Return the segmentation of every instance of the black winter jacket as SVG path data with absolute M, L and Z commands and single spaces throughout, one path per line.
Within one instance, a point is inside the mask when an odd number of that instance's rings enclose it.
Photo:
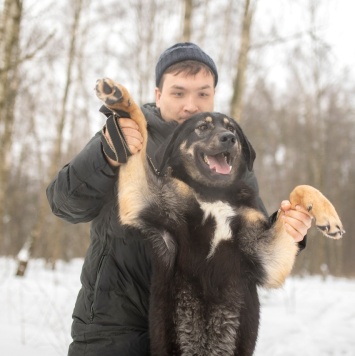
M 117 183 L 118 169 L 112 169 L 105 159 L 102 150 L 99 131 L 86 146 L 70 163 L 63 167 L 56 177 L 47 188 L 47 196 L 52 210 L 55 215 L 71 223 L 92 222 L 90 233 L 91 242 L 82 268 L 81 279 L 82 288 L 79 292 L 73 313 L 72 335 L 73 341 L 69 348 L 69 356 L 136 356 L 149 355 L 148 316 L 149 294 L 151 267 L 151 248 L 148 241 L 143 238 L 138 230 L 124 228 L 118 223 L 117 194 Z M 168 123 L 161 119 L 158 109 L 152 104 L 146 104 L 142 108 L 147 119 L 149 135 L 148 152 L 152 157 L 157 148 L 172 131 L 176 123 Z M 257 188 L 255 176 L 252 172 L 248 178 L 249 183 Z M 260 206 L 266 212 L 260 199 Z

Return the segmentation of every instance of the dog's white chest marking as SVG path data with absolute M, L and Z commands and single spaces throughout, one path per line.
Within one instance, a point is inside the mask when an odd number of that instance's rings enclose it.
M 207 258 L 212 257 L 214 253 L 216 248 L 221 241 L 228 240 L 232 238 L 232 233 L 230 227 L 230 218 L 236 215 L 234 209 L 228 204 L 221 201 L 210 203 L 204 202 L 200 202 L 200 206 L 204 213 L 204 221 L 210 216 L 215 219 L 216 225 L 213 238 L 211 242 L 211 248 Z

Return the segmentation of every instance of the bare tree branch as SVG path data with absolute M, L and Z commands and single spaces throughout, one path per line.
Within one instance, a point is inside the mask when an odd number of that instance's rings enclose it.
M 53 32 L 47 36 L 38 46 L 29 53 L 28 53 L 22 57 L 20 56 L 10 63 L 8 63 L 6 67 L 0 67 L 0 75 L 4 72 L 10 71 L 11 70 L 17 67 L 25 62 L 34 58 L 41 50 L 45 48 L 53 37 L 55 33 L 56 32 Z

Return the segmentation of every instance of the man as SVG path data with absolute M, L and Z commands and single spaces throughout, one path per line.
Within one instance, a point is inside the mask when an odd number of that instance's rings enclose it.
M 128 118 L 121 117 L 116 119 L 119 125 L 120 136 L 108 126 L 94 136 L 84 149 L 68 164 L 59 173 L 47 189 L 47 194 L 53 213 L 71 223 L 87 222 L 91 221 L 91 243 L 84 262 L 81 278 L 82 287 L 79 293 L 73 314 L 72 336 L 74 340 L 69 349 L 69 355 L 130 355 L 149 355 L 148 312 L 151 265 L 151 252 L 149 243 L 137 230 L 120 226 L 117 217 L 117 177 L 120 165 L 126 161 L 127 147 L 132 155 L 142 149 L 142 137 L 135 123 Z M 212 59 L 196 45 L 191 43 L 178 43 L 162 53 L 156 66 L 156 104 L 146 104 L 142 108 L 147 120 L 149 137 L 147 150 L 152 158 L 160 145 L 179 123 L 189 119 L 194 114 L 206 111 L 213 111 L 215 90 L 218 79 L 218 72 Z M 290 233 L 296 242 L 301 242 L 311 224 L 311 220 L 306 211 L 291 209 L 288 200 L 281 203 L 282 216 Z M 248 183 L 258 189 L 254 173 L 248 177 Z M 262 200 L 259 207 L 265 211 Z M 110 116 L 109 112 L 103 108 L 105 115 Z

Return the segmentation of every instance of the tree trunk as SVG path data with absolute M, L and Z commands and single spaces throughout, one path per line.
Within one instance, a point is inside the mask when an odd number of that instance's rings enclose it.
M 225 8 L 223 11 L 222 15 L 224 19 L 223 25 L 223 29 L 221 32 L 221 38 L 217 41 L 219 41 L 218 47 L 222 50 L 220 50 L 217 58 L 216 63 L 218 70 L 222 70 L 226 62 L 230 58 L 227 58 L 226 53 L 231 45 L 231 34 L 233 34 L 233 28 L 237 26 L 236 21 L 239 25 L 239 21 L 237 21 L 235 14 L 233 10 L 235 4 L 234 0 L 228 0 Z
M 58 164 L 61 160 L 62 153 L 63 135 L 64 128 L 67 120 L 67 108 L 69 93 L 72 82 L 72 72 L 74 67 L 74 63 L 76 51 L 76 43 L 82 9 L 83 0 L 77 0 L 74 4 L 74 14 L 72 26 L 70 32 L 70 42 L 66 72 L 66 79 L 62 101 L 60 115 L 56 130 L 56 138 L 54 144 L 54 148 L 51 157 L 49 171 L 49 175 L 50 179 L 54 177 L 58 169 Z M 30 253 L 34 249 L 40 238 L 44 230 L 48 208 L 48 203 L 44 194 L 42 194 L 39 206 L 37 218 L 30 234 L 32 241 Z M 52 243 L 51 254 L 51 259 L 54 265 L 57 258 L 60 254 L 60 242 L 57 235 L 51 242 Z M 26 270 L 27 264 L 23 264 L 19 258 L 18 270 L 17 275 L 24 275 Z
M 191 35 L 192 31 L 191 30 L 192 17 L 193 9 L 193 0 L 184 0 L 184 10 L 183 27 L 183 31 L 181 41 L 184 42 L 190 42 L 191 40 Z
M 18 89 L 18 69 L 19 45 L 20 25 L 22 17 L 22 1 L 18 0 L 4 0 L 2 16 L 0 26 L 0 250 L 5 250 L 6 241 L 5 236 L 7 230 L 6 227 L 7 214 L 6 207 L 6 194 L 8 183 L 11 161 L 11 150 L 13 135 L 14 111 L 16 98 L 16 94 Z
M 235 120 L 239 122 L 241 118 L 242 110 L 242 103 L 245 86 L 246 78 L 246 74 L 248 62 L 248 54 L 250 46 L 250 34 L 252 19 L 254 11 L 250 5 L 250 0 L 245 0 L 244 13 L 242 24 L 242 31 L 240 47 L 239 54 L 237 62 L 237 69 L 236 76 L 233 82 L 233 93 L 231 101 L 231 115 Z
M 157 41 L 156 36 L 157 35 L 155 27 L 156 24 L 152 25 L 151 20 L 152 18 L 156 19 L 160 16 L 157 16 L 159 6 L 156 0 L 148 2 L 143 0 L 135 2 L 134 6 L 135 10 L 135 20 L 137 21 L 136 32 L 136 40 L 130 44 L 132 56 L 134 58 L 135 68 L 135 72 L 137 77 L 136 82 L 139 83 L 137 88 L 138 94 L 136 98 L 137 102 L 144 102 L 145 98 L 150 97 L 151 88 L 149 79 L 151 75 L 152 62 L 154 57 L 152 51 L 154 41 Z

